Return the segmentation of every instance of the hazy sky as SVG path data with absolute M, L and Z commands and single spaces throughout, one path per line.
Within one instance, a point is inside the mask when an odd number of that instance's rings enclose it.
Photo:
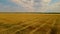
M 30 0 L 0 0 L 0 12 L 60 12 L 60 0 L 32 0 L 34 1 Z

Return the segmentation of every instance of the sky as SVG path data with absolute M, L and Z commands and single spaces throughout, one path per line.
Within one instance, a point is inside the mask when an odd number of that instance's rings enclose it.
M 0 12 L 60 12 L 60 0 L 0 0 Z

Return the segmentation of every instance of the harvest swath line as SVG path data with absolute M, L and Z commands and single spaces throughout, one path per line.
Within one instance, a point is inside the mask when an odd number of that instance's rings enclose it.
M 11 31 L 13 33 L 17 32 L 17 31 L 23 30 L 29 27 L 28 27 L 37 24 L 37 23 L 31 23 L 35 21 L 29 21 L 29 23 L 22 23 L 22 24 L 14 25 L 14 26 L 12 26 L 11 28 L 5 29 L 4 31 L 3 30 L 1 34 L 4 34 L 7 33 L 7 34 L 11 34 Z M 41 23 L 41 27 L 40 28 L 47 24 L 47 22 L 49 22 L 50 21 L 50 19 L 46 22 L 45 23 Z M 21 26 L 26 25 L 26 26 L 25 26 L 20 29 Z M 19 28 L 19 29 L 14 30 L 15 28 Z M 55 18 L 53 23 L 55 23 Z M 43 18 L 44 21 L 45 19 Z M 53 27 L 53 24 L 52 24 Z M 6 32 L 5 31 L 6 30 Z M 10 32 L 9 31 L 10 30 Z M 52 18 L 51 18 L 52 19 Z M 38 19 L 37 19 L 38 20 Z M 36 20 L 35 20 L 36 21 Z M 53 21 L 53 20 L 52 20 Z M 39 24 L 39 23 L 38 23 Z M 45 23 L 46 23 L 46 24 Z M 38 27 L 39 28 L 39 27 Z M 14 32 L 13 32 L 14 31 Z M 35 32 L 35 31 L 34 31 Z M 8 32 L 8 33 L 7 32 Z M 48 32 L 47 33 L 48 33 Z
M 48 23 L 45 23 L 43 24 L 39 27 L 30 32 L 30 34 L 32 34 L 36 31 Z M 49 19 L 48 22 L 49 24 L 49 21 L 52 19 Z
M 60 16 L 58 16 L 57 21 L 56 25 L 55 23 L 56 30 L 56 34 L 60 34 Z
M 25 22 L 25 24 L 26 24 L 26 23 Z
M 21 25 L 20 23 L 19 25 L 9 28 L 5 30 L 4 31 L 4 32 L 10 30 L 8 29 L 13 29 L 13 28 L 18 26 L 19 28 Z M 28 23 L 22 23 L 22 25 L 23 25 Z M 31 22 L 31 21 L 30 20 L 30 22 Z M 2 32 L 3 32 L 3 31 L 2 30 Z
M 51 19 L 49 20 L 48 21 L 48 22 L 43 24 L 39 27 L 30 32 L 30 34 L 32 34 L 39 29 L 45 25 L 49 23 L 50 20 L 53 20 Z
M 26 29 L 28 27 L 30 27 L 28 26 L 26 27 L 24 28 Z M 23 27 L 22 31 L 24 29 Z
M 17 26 L 21 26 L 22 25 L 27 24 L 29 23 L 23 23 L 26 22 L 25 20 L 22 24 L 22 22 L 20 23 L 17 24 L 19 25 L 15 25 L 10 28 L 3 30 L 1 32 L 6 30 L 11 29 Z M 4 19 L 3 19 L 3 20 L 7 21 Z M 29 24 L 30 22 L 31 22 L 30 20 Z
M 37 24 L 38 23 L 34 23 L 34 24 L 29 25 L 20 29 L 19 29 L 12 33 L 18 32 L 16 31 L 20 31 L 26 29 L 30 26 Z M 40 22 L 40 24 L 41 24 L 41 23 Z
M 33 23 L 25 27 L 22 28 L 24 29 L 21 28 L 20 30 L 22 30 L 25 29 L 30 26 L 34 24 Z M 20 29 L 16 30 L 18 31 Z M 20 27 L 20 25 L 18 26 L 19 27 Z M 13 27 L 12 29 L 14 29 Z M 26 23 L 25 22 L 25 24 L 26 24 Z M 37 23 L 36 22 L 36 24 L 37 24 Z M 16 26 L 16 27 L 17 27 L 17 26 Z
M 16 26 L 16 25 L 12 27 L 2 31 L 2 33 L 9 30 L 14 29 L 14 27 L 17 28 L 15 27 L 20 27 L 20 26 L 28 23 L 24 23 L 20 24 Z M 27 26 L 25 27 L 23 27 L 23 29 L 29 27 Z M 30 23 L 28 24 L 33 24 L 34 23 Z M 31 22 L 31 21 L 30 20 L 30 22 Z M 31 25 L 29 25 L 29 26 L 30 26 Z
M 57 17 L 56 17 L 53 22 L 53 24 L 51 24 L 52 29 L 56 23 Z M 52 31 L 51 30 L 50 28 L 46 34 L 48 34 Z
M 29 26 L 32 26 L 34 24 L 28 25 L 28 26 L 24 27 L 22 29 L 20 29 L 20 31 L 23 30 L 29 27 Z M 39 25 L 41 24 L 41 25 L 43 25 L 43 23 L 40 23 L 40 24 L 38 23 Z M 19 29 L 16 32 L 19 31 Z M 50 18 L 47 18 L 50 19 Z M 37 23 L 36 24 L 37 24 Z

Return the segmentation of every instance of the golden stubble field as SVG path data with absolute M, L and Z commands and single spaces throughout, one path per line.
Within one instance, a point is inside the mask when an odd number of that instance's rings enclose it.
M 14 13 L 10 13 L 12 14 L 8 13 L 10 14 L 6 13 L 1 13 L 0 16 L 0 34 L 60 34 L 60 14 L 24 14 L 16 13 L 18 14 Z

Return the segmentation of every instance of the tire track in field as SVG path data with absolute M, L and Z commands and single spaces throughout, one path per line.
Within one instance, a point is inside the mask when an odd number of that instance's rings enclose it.
M 40 24 L 42 25 L 46 24 L 45 22 L 44 24 Z M 25 27 L 25 29 L 26 29 L 26 28 Z
M 42 27 L 50 22 L 50 20 L 53 20 L 51 19 L 47 21 L 49 22 L 47 23 L 46 23 L 35 29 L 30 32 L 30 34 L 32 34 L 38 30 L 38 29 L 42 28 Z
M 12 29 L 11 32 L 15 26 L 16 27 L 20 27 L 20 26 L 25 24 L 25 25 L 27 26 L 22 28 L 25 29 L 29 27 L 29 26 L 26 25 L 27 23 L 24 23 L 19 25 L 16 26 L 16 25 L 6 30 L 7 31 L 10 29 Z M 30 23 L 27 25 L 30 25 L 34 23 Z M 18 32 L 19 29 L 21 28 L 17 29 Z M 4 32 L 3 30 L 2 32 Z M 30 20 L 30 22 L 31 22 L 31 21 Z
M 29 27 L 28 25 L 27 27 L 25 27 L 19 30 L 23 30 Z M 19 31 L 18 29 L 16 32 Z M 41 26 L 43 24 L 42 22 Z M 38 24 L 40 25 L 39 22 Z M 30 25 L 31 26 L 34 24 Z M 48 19 L 50 19 L 49 17 Z
M 52 34 L 51 32 L 53 32 L 53 34 L 56 32 L 51 31 L 53 30 L 51 29 L 54 28 L 57 21 L 56 21 L 58 17 L 56 17 L 55 19 L 54 17 L 53 23 L 48 27 L 52 27 L 49 29 L 48 30 L 46 33 L 47 34 Z
M 46 17 L 43 21 L 45 21 L 47 19 L 47 20 L 50 19 L 51 15 L 48 19 Z M 21 29 L 23 30 L 29 27 L 29 26 L 25 27 Z M 30 26 L 32 26 L 31 24 Z M 40 24 L 39 23 L 39 25 L 40 25 Z M 18 30 L 17 29 L 17 31 L 18 31 Z
M 15 28 L 13 27 L 20 27 L 22 25 L 27 24 L 25 23 L 18 25 L 10 28 L 6 30 L 7 31 L 13 29 Z M 4 32 L 5 32 L 5 31 L 1 31 Z M 31 24 L 31 23 L 30 22 L 30 24 Z
M 57 23 L 55 24 L 56 34 L 60 34 L 60 16 L 56 16 L 58 17 Z
M 0 32 L 11 29 L 17 26 L 20 26 L 28 23 L 25 23 L 21 21 L 21 22 L 9 28 L 5 29 L 1 31 Z M 6 21 L 6 20 L 5 19 L 5 21 Z M 25 22 L 26 22 L 26 21 L 25 20 Z M 29 21 L 29 23 L 30 23 L 30 22 Z

